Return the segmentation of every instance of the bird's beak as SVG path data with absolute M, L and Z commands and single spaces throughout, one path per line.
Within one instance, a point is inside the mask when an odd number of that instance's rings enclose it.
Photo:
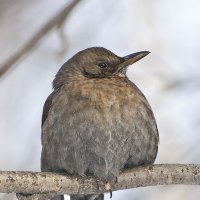
M 130 65 L 136 62 L 146 56 L 151 52 L 148 51 L 140 51 L 142 52 L 137 52 L 126 56 L 122 58 L 124 59 L 123 64 L 126 66 Z
M 125 73 L 127 66 L 131 65 L 136 62 L 138 61 L 149 54 L 151 52 L 147 51 L 140 51 L 142 52 L 138 52 L 125 56 L 126 57 L 122 57 L 122 61 L 118 66 L 118 72 L 123 73 Z

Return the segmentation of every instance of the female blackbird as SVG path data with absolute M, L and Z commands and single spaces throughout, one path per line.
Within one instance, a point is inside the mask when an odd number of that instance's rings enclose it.
M 101 180 L 112 184 L 122 169 L 135 167 L 146 164 L 153 164 L 157 154 L 159 137 L 156 122 L 153 113 L 149 104 L 145 97 L 135 84 L 130 81 L 126 75 L 127 67 L 150 53 L 145 51 L 134 53 L 124 57 L 120 57 L 105 48 L 99 47 L 92 47 L 79 52 L 65 63 L 58 72 L 53 82 L 53 91 L 47 99 L 44 106 L 42 121 L 42 145 L 41 170 L 51 172 L 66 172 L 67 174 L 84 176 L 91 175 Z M 100 200 L 104 199 L 104 194 L 90 195 L 80 195 L 71 195 L 71 200 L 80 200 L 84 199 L 89 200 Z M 57 196 L 56 199 L 62 199 L 62 196 Z

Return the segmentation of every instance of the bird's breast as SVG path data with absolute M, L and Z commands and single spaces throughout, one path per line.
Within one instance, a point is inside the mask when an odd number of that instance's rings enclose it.
M 127 79 L 121 78 L 106 78 L 102 79 L 88 79 L 83 81 L 75 82 L 66 88 L 66 92 L 63 93 L 63 99 L 61 94 L 59 102 L 66 99 L 67 103 L 58 103 L 66 106 L 63 110 L 67 109 L 67 113 L 72 117 L 77 118 L 77 115 L 81 115 L 81 120 L 86 119 L 92 123 L 99 123 L 99 128 L 100 125 L 109 127 L 113 129 L 116 125 L 120 123 L 124 124 L 123 126 L 127 126 L 125 124 L 132 124 L 134 120 L 138 116 L 138 112 L 140 113 L 144 111 L 144 115 L 148 118 L 147 114 L 147 110 L 151 110 L 147 101 L 144 96 L 136 86 Z M 68 93 L 68 95 L 65 94 Z
M 71 95 L 81 96 L 80 97 L 88 99 L 97 106 L 104 107 L 113 107 L 114 105 L 118 106 L 123 105 L 129 102 L 129 105 L 132 104 L 136 103 L 137 99 L 138 93 L 137 89 L 127 81 L 121 78 L 106 78 L 102 79 L 88 79 L 84 81 L 74 83 L 74 88 L 79 88 L 78 90 L 76 89 L 74 90 L 74 94 Z M 135 99 L 135 101 L 132 100 Z

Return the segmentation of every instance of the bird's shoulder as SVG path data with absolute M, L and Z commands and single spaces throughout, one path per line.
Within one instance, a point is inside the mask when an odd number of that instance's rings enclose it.
M 42 118 L 42 125 L 43 125 L 45 121 L 48 116 L 48 113 L 51 107 L 53 98 L 55 97 L 58 92 L 58 89 L 57 89 L 53 91 L 47 98 L 45 102 L 43 107 Z

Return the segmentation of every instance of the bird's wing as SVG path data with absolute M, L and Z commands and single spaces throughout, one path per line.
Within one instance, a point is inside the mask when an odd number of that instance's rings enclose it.
M 58 90 L 54 90 L 48 97 L 45 102 L 43 109 L 42 120 L 42 124 L 41 124 L 42 126 L 47 118 L 48 114 L 48 113 L 50 109 L 52 102 L 52 100 L 54 97 L 58 92 Z

